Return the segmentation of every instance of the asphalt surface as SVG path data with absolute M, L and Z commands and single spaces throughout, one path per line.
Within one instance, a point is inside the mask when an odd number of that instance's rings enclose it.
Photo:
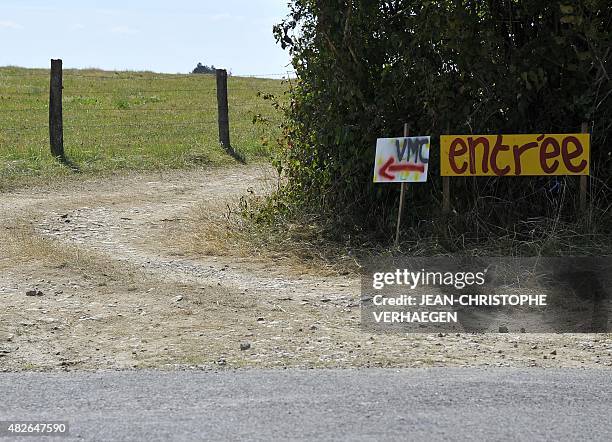
M 558 369 L 436 369 L 300 370 L 248 370 L 216 372 L 175 371 L 171 372 L 149 371 L 82 373 L 0 373 L 0 420 L 36 420 L 69 421 L 71 439 L 110 441 L 147 440 L 488 440 L 589 440 L 612 441 L 612 370 Z M 18 437 L 14 440 L 23 441 L 31 438 Z

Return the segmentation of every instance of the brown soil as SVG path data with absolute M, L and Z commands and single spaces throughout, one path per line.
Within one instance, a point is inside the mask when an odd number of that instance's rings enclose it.
M 612 335 L 526 334 L 374 334 L 360 329 L 359 282 L 355 275 L 326 275 L 303 271 L 300 265 L 263 254 L 245 255 L 244 251 L 218 253 L 215 244 L 193 246 L 203 210 L 220 216 L 245 193 L 264 194 L 276 183 L 270 171 L 261 165 L 229 168 L 66 181 L 0 194 L 0 370 L 111 369 L 158 367 L 271 367 L 444 366 L 570 366 L 597 367 L 612 366 Z M 39 296 L 26 296 L 27 291 L 39 291 Z

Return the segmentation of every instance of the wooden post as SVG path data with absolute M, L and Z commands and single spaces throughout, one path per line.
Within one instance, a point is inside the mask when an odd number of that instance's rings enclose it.
M 448 176 L 443 176 L 442 178 L 443 190 L 443 197 L 442 212 L 445 216 L 446 215 L 450 212 L 450 180 Z
M 447 215 L 450 211 L 450 177 L 446 176 L 443 176 L 442 179 L 443 190 L 442 213 L 443 215 Z M 451 129 L 447 128 L 446 135 L 450 135 L 450 130 Z
M 63 122 L 62 99 L 63 80 L 62 79 L 62 59 L 53 60 L 51 60 L 50 83 L 49 116 L 49 133 L 51 153 L 54 157 L 65 160 L 63 140 Z
M 585 212 L 587 200 L 587 175 L 580 175 L 580 207 L 581 213 Z M 588 123 L 584 122 L 581 126 L 581 133 L 589 133 L 588 127 Z
M 217 69 L 216 72 L 217 97 L 218 107 L 218 117 L 219 139 L 220 144 L 226 149 L 231 152 L 232 151 L 230 142 L 229 123 L 228 103 L 227 72 L 223 69 Z
M 403 210 L 404 200 L 405 195 L 406 183 L 402 181 L 400 191 L 399 207 L 398 210 L 398 216 L 396 228 L 395 242 L 394 243 L 396 248 L 399 244 L 400 233 L 401 219 Z M 404 137 L 409 137 L 409 132 L 408 123 L 404 123 Z

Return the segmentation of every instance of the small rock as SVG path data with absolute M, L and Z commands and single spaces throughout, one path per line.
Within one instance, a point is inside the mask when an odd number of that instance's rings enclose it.
M 499 333 L 509 333 L 508 327 L 506 326 L 499 326 L 499 330 L 498 328 Z
M 314 325 L 313 324 L 310 328 L 310 330 L 317 330 L 317 327 Z
M 521 333 L 526 333 L 525 327 L 524 329 L 523 326 L 520 330 Z
M 240 349 L 243 351 L 247 350 L 251 348 L 251 344 L 247 342 L 244 342 L 240 344 Z
M 26 292 L 26 296 L 44 296 L 44 294 L 42 291 L 38 290 L 29 290 L 27 291 Z
M 80 318 L 79 317 L 79 321 L 96 321 L 100 319 L 100 317 L 96 316 L 85 316 Z
M 549 354 L 553 355 L 557 355 L 557 351 L 555 350 L 554 350 Z
M 223 366 L 227 364 L 226 360 L 223 358 L 221 358 L 217 360 L 217 365 L 219 365 Z
M 446 336 L 442 333 L 439 333 L 438 336 L 439 337 L 443 337 Z
M 178 295 L 180 296 L 175 297 L 172 302 L 175 303 L 179 302 L 183 300 L 183 296 L 182 296 Z

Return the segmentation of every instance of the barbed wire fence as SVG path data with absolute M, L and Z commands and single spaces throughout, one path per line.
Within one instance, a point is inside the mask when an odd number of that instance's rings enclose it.
M 220 69 L 216 70 L 216 89 L 207 82 L 200 81 L 207 74 L 188 74 L 166 75 L 134 72 L 100 73 L 86 73 L 76 70 L 62 70 L 62 60 L 52 60 L 51 69 L 32 72 L 1 72 L 2 78 L 19 78 L 19 83 L 8 90 L 4 90 L 0 81 L 0 133 L 35 133 L 43 142 L 45 137 L 53 156 L 68 164 L 64 148 L 64 134 L 71 145 L 91 141 L 88 131 L 96 130 L 111 131 L 116 136 L 118 132 L 125 136 L 128 144 L 135 137 L 143 138 L 159 136 L 160 131 L 167 135 L 177 134 L 188 128 L 190 132 L 219 130 L 218 142 L 228 153 L 240 161 L 244 159 L 231 144 L 229 110 L 236 108 L 243 112 L 248 110 L 254 114 L 263 109 L 271 109 L 265 103 L 241 102 L 239 97 L 242 92 L 257 94 L 259 83 L 250 84 L 243 80 L 287 79 L 295 78 L 295 72 L 258 74 L 231 76 L 241 79 L 239 83 L 230 83 L 229 96 L 227 71 Z M 174 96 L 186 94 L 181 106 L 164 104 L 167 94 Z M 173 81 L 181 82 L 175 87 L 170 87 Z M 48 111 L 48 123 L 43 120 Z M 44 79 L 49 79 L 49 83 L 44 85 Z M 103 140 L 98 140 L 98 145 L 103 144 Z

